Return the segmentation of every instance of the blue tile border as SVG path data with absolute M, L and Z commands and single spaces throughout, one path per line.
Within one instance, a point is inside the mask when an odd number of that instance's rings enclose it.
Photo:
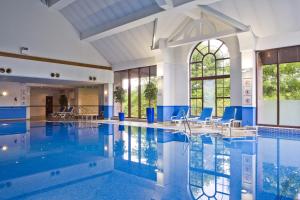
M 9 119 L 7 120 L 16 119 L 26 119 L 26 106 L 9 106 L 5 107 L 4 106 L 0 107 L 0 120 Z
M 300 139 L 300 129 L 294 128 L 286 128 L 268 127 L 258 127 L 258 135 L 260 136 L 274 138 L 291 139 Z

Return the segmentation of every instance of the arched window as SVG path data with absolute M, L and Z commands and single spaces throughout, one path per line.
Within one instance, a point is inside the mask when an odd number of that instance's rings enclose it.
M 214 110 L 214 116 L 223 116 L 224 107 L 230 106 L 230 58 L 227 46 L 222 41 L 218 40 L 210 40 L 201 42 L 196 46 L 192 52 L 190 59 L 190 97 L 191 115 L 196 116 L 202 111 L 203 107 L 212 107 Z

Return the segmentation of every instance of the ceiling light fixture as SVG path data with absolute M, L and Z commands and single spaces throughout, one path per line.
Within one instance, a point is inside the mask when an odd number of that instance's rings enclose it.
M 0 92 L 0 96 L 7 96 L 9 94 L 5 91 L 4 90 L 1 94 Z

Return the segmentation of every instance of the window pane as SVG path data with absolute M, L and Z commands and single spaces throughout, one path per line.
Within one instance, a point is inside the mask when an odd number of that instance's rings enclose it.
M 273 64 L 275 65 L 266 65 L 262 66 L 261 71 L 262 69 L 262 95 L 259 95 L 260 100 L 259 103 L 259 109 L 258 122 L 262 124 L 273 124 L 273 125 L 277 124 L 277 65 Z
M 223 88 L 218 87 L 217 90 L 217 97 L 223 97 L 224 96 L 224 92 Z
M 122 87 L 125 91 L 125 101 L 122 106 L 123 112 L 124 112 L 126 117 L 128 117 L 128 71 L 119 71 L 114 73 L 115 79 L 114 87 Z M 115 103 L 114 101 L 114 116 L 117 116 L 118 114 L 121 110 L 121 105 L 119 103 Z
M 217 110 L 217 116 L 219 117 L 223 116 L 224 108 L 225 107 L 218 107 Z
M 225 98 L 224 101 L 224 107 L 230 106 L 231 102 L 230 104 L 230 98 Z
M 230 97 L 230 88 L 224 87 L 224 97 Z
M 279 65 L 280 77 L 280 125 L 296 126 L 300 126 L 300 62 L 295 62 L 297 63 L 291 63 L 281 64 Z
M 191 115 L 194 116 L 198 116 L 202 109 L 202 99 L 191 99 Z
M 157 96 L 154 101 L 153 100 L 152 105 L 154 109 L 155 113 L 155 117 L 157 117 Z M 157 82 L 157 76 L 151 76 L 150 79 L 151 83 L 152 81 L 157 87 L 158 82 L 157 84 L 158 80 Z M 155 70 L 156 72 L 156 67 Z
M 199 52 L 199 51 L 196 50 L 192 53 L 191 62 L 201 62 L 202 60 L 202 56 Z
M 226 45 L 222 45 L 220 49 L 217 51 L 215 55 L 216 55 L 217 59 L 222 58 L 229 58 L 229 53 L 228 49 Z
M 197 63 L 195 64 L 191 64 L 191 75 L 192 79 L 194 77 L 202 77 L 202 65 L 201 63 Z
M 216 53 L 219 48 L 220 48 L 223 43 L 224 42 L 222 42 L 219 40 L 211 40 L 209 41 L 210 45 L 210 52 L 212 53 Z
M 138 117 L 139 108 L 138 110 L 139 105 L 138 96 L 139 96 L 138 93 L 139 78 L 138 73 L 138 69 L 132 69 L 134 70 L 130 70 L 130 77 L 131 91 L 130 96 L 131 94 L 131 116 L 129 117 Z
M 230 88 L 230 78 L 226 78 L 222 80 L 224 80 L 224 87 Z
M 230 60 L 228 59 L 224 59 L 226 60 L 217 60 L 216 65 L 217 63 L 217 75 L 226 75 L 230 74 Z
M 201 42 L 198 46 L 197 49 L 204 55 L 206 55 L 208 52 L 208 41 L 203 41 L 205 42 Z
M 215 93 L 215 80 L 204 80 L 203 85 L 204 88 L 203 89 L 204 95 L 203 93 L 204 97 L 203 95 L 204 101 L 204 107 L 212 107 L 215 111 L 215 104 L 216 100 Z
M 214 76 L 215 74 L 215 59 L 214 55 L 210 54 L 209 54 L 205 56 L 203 60 L 203 75 L 206 76 Z
M 149 107 L 149 102 L 145 99 L 144 95 L 145 87 L 146 89 L 146 84 L 150 83 L 149 82 L 149 69 L 148 67 L 146 68 L 141 68 L 140 70 L 141 91 L 141 118 L 146 118 L 146 108 Z
M 200 81 L 196 80 L 198 81 L 191 81 L 191 97 L 194 98 L 201 98 L 202 96 L 202 83 L 201 79 Z

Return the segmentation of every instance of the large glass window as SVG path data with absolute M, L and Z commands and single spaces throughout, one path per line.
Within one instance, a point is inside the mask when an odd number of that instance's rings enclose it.
M 300 52 L 299 54 L 300 47 L 288 47 L 279 49 L 262 51 L 263 52 L 258 52 L 257 82 L 258 88 L 257 92 L 258 100 L 257 104 L 258 106 L 258 124 L 284 126 L 293 126 L 300 127 Z
M 156 77 L 156 66 L 149 66 L 151 67 L 146 67 L 126 70 L 120 71 L 115 72 L 115 87 L 122 85 L 123 89 L 125 89 L 126 93 L 125 103 L 123 103 L 122 108 L 125 113 L 126 117 L 135 118 L 146 118 L 146 108 L 149 107 L 149 102 L 144 97 L 144 91 L 147 84 L 151 81 L 155 83 L 157 82 Z M 121 105 L 115 105 L 115 110 L 114 115 L 117 116 Z M 152 105 L 156 110 L 156 100 Z
M 190 60 L 190 97 L 191 115 L 196 116 L 202 111 L 203 107 L 212 107 L 214 110 L 214 116 L 222 116 L 225 107 L 230 105 L 230 59 L 228 49 L 222 41 L 218 40 L 209 40 L 200 43 L 196 46 L 192 53 Z

